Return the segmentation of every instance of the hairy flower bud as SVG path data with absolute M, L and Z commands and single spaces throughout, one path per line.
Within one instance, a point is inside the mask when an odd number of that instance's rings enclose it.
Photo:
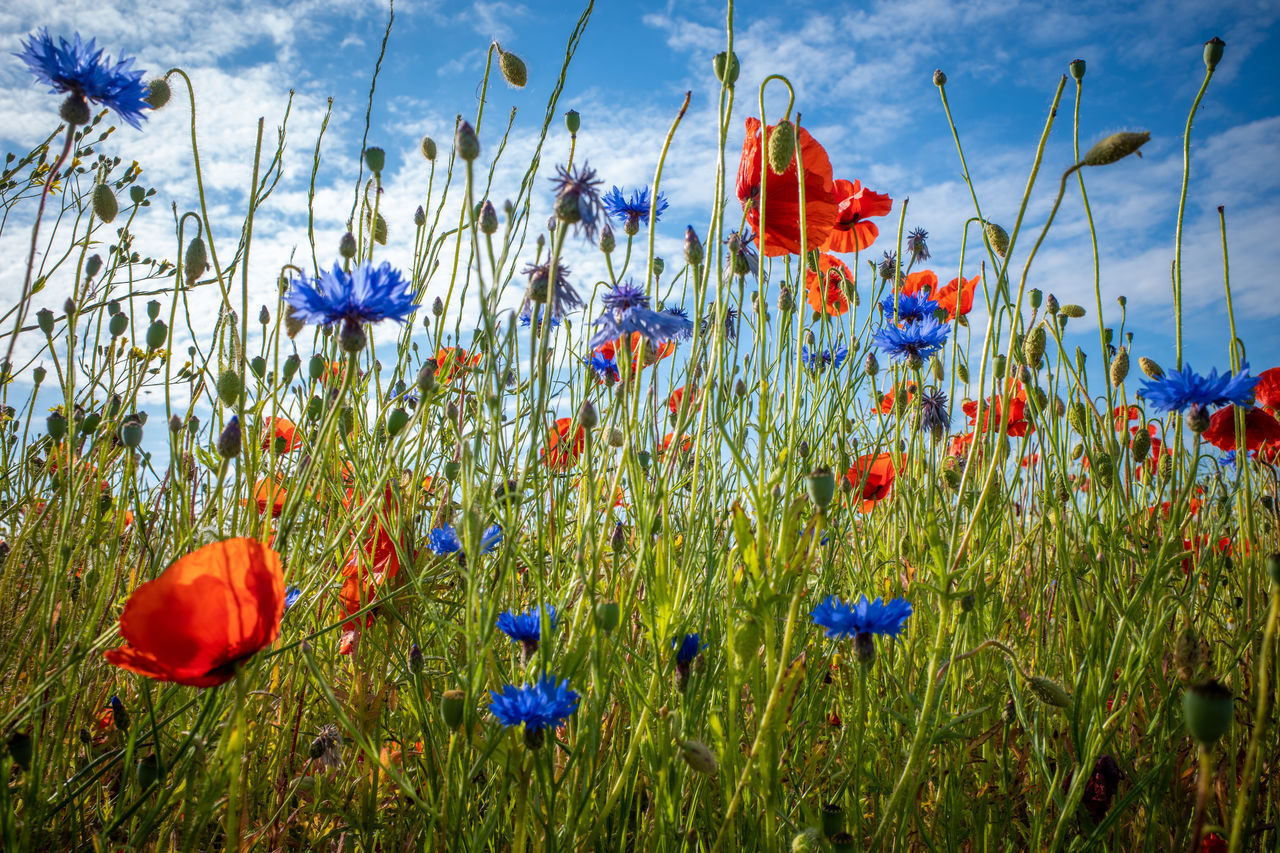
M 480 155 L 480 143 L 477 135 L 471 125 L 465 121 L 460 121 L 457 126 L 455 136 L 455 147 L 458 157 L 467 162 L 475 160 Z
M 786 118 L 777 123 L 769 135 L 768 146 L 769 168 L 776 174 L 783 174 L 790 165 L 794 157 L 796 144 L 796 135 L 794 125 Z
M 165 78 L 157 78 L 152 80 L 147 84 L 148 92 L 145 98 L 149 105 L 153 110 L 157 110 L 165 106 L 171 98 L 171 89 Z
M 523 88 L 527 83 L 527 68 L 523 60 L 513 53 L 504 50 L 494 42 L 499 55 L 499 65 L 501 73 L 508 84 L 515 88 Z
M 118 202 L 110 188 L 105 183 L 97 183 L 94 187 L 92 195 L 92 205 L 94 213 L 102 222 L 109 223 L 113 221 L 119 211 Z
M 686 229 L 684 243 L 684 253 L 686 261 L 689 265 L 694 266 L 700 265 L 704 258 L 704 250 L 702 244 L 693 228 L 690 224 Z
M 1034 369 L 1038 369 L 1045 352 L 1047 339 L 1047 334 L 1043 325 L 1037 324 L 1026 337 L 1023 342 L 1022 353 L 1027 365 Z
M 1145 461 L 1152 446 L 1150 433 L 1145 428 L 1139 428 L 1135 434 L 1131 444 L 1131 451 L 1133 460 L 1135 464 L 1141 464 Z
M 222 371 L 217 382 L 217 390 L 219 398 L 225 406 L 230 407 L 235 406 L 241 394 L 243 387 L 239 373 L 235 370 L 229 368 Z
M 1124 381 L 1128 374 L 1130 364 L 1128 352 L 1125 348 L 1120 348 L 1112 360 L 1109 369 L 1111 381 L 1113 385 L 1118 386 Z
M 1002 259 L 1005 259 L 1009 246 L 1009 237 L 1006 231 L 996 223 L 984 220 L 983 225 L 986 236 L 996 254 Z
M 420 150 L 425 159 L 429 161 L 435 161 L 437 154 L 437 143 L 429 136 L 424 136 L 421 141 L 420 146 Z
M 1151 359 L 1146 357 L 1140 357 L 1139 362 L 1140 370 L 1148 377 L 1154 380 L 1158 380 L 1164 377 L 1164 372 L 1158 363 Z
M 1140 132 L 1121 132 L 1113 134 L 1097 142 L 1085 155 L 1081 163 L 1086 166 L 1099 166 L 1111 164 L 1129 155 L 1137 152 L 1150 138 L 1150 134 L 1147 130 Z
M 1061 306 L 1060 313 L 1071 318 L 1083 318 L 1087 312 L 1081 305 L 1069 303 Z
M 700 741 L 690 739 L 683 741 L 680 745 L 682 758 L 695 772 L 705 775 L 714 775 L 718 769 L 718 763 L 714 755 L 708 747 Z
M 197 236 L 190 241 L 185 252 L 184 261 L 184 273 L 186 280 L 189 285 L 195 282 L 208 269 L 208 256 L 205 243 L 202 238 Z
M 1064 708 L 1071 707 L 1071 696 L 1064 687 L 1051 679 L 1043 676 L 1034 675 L 1027 679 L 1027 685 L 1032 694 L 1040 701 L 1053 707 Z

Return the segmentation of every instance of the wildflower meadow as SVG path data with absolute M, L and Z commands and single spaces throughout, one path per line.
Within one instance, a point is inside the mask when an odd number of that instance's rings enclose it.
M 1065 57 L 1017 170 L 1026 192 L 997 206 L 1018 214 L 1000 222 L 967 171 L 974 157 L 945 67 L 926 82 L 967 194 L 968 218 L 942 222 L 828 152 L 822 131 L 805 123 L 805 92 L 766 67 L 759 88 L 744 86 L 732 5 L 707 77 L 714 99 L 696 114 L 677 98 L 669 113 L 644 186 L 611 178 L 611 152 L 578 139 L 596 117 L 561 96 L 595 8 L 590 1 L 570 32 L 530 146 L 515 146 L 505 93 L 533 86 L 515 45 L 480 42 L 484 70 L 454 123 L 421 140 L 405 183 L 394 179 L 368 111 L 336 232 L 315 225 L 326 140 L 259 121 L 244 209 L 210 203 L 200 75 L 146 68 L 87 31 L 31 30 L 7 62 L 46 94 L 45 133 L 5 159 L 0 179 L 0 237 L 23 254 L 4 290 L 0 511 L 0 837 L 6 850 L 524 851 L 1269 850 L 1280 845 L 1277 624 L 1280 619 L 1280 366 L 1252 363 L 1237 331 L 1225 215 L 1217 280 L 1185 274 L 1183 238 L 1197 113 L 1230 46 L 1212 37 L 1184 76 L 1199 91 L 1185 109 L 1176 229 L 1165 247 L 1173 350 L 1155 350 L 1126 323 L 1126 298 L 1105 272 L 1094 214 L 1118 205 L 1153 135 L 1139 126 L 1082 139 L 1081 116 L 1092 108 L 1086 60 Z M 264 275 L 254 221 L 300 145 L 311 165 L 311 192 L 293 194 L 292 253 Z M 708 115 L 716 163 L 693 220 L 675 222 L 665 183 L 684 169 L 669 146 Z M 1073 305 L 1041 285 L 1036 257 L 1066 209 L 1088 221 L 1074 273 L 1091 299 Z M 151 121 L 177 112 L 195 194 L 171 200 L 146 183 Z M 1183 351 L 1193 288 L 1227 310 L 1217 351 Z M 1062 172 L 1044 153 L 1048 139 L 1069 139 L 1073 158 Z M 1028 211 L 1035 186 L 1056 192 L 1049 207 Z M 391 196 L 417 199 L 411 218 L 392 214 Z M 154 245 L 134 224 L 166 218 Z M 381 54 L 367 96 L 379 99 Z

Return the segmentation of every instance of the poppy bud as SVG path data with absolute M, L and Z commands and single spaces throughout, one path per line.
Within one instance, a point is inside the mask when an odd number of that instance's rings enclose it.
M 425 159 L 429 161 L 435 161 L 437 154 L 437 144 L 430 136 L 424 136 L 421 141 L 420 146 L 420 150 Z
M 92 195 L 92 205 L 94 213 L 103 223 L 111 223 L 118 213 L 118 202 L 108 186 L 102 183 L 97 183 L 94 188 Z
M 64 415 L 59 412 L 53 412 L 48 417 L 46 423 L 48 435 L 56 441 L 60 441 L 66 434 L 67 428 L 67 421 Z
M 686 228 L 684 244 L 684 255 L 687 263 L 693 266 L 697 266 L 701 264 L 704 259 L 704 250 L 700 241 L 691 225 Z
M 242 435 L 238 417 L 233 416 L 227 423 L 219 436 L 217 443 L 217 452 L 223 459 L 230 459 L 240 454 L 242 441 Z
M 1043 676 L 1034 675 L 1027 679 L 1028 687 L 1033 695 L 1040 701 L 1053 707 L 1066 708 L 1071 706 L 1071 697 L 1064 687 L 1051 679 Z
M 713 68 L 716 79 L 732 88 L 738 78 L 740 71 L 740 64 L 736 53 L 731 54 L 722 51 L 713 58 Z
M 864 361 L 864 371 L 868 376 L 873 377 L 877 375 L 879 371 L 879 365 L 874 353 L 869 350 Z
M 147 84 L 148 92 L 145 98 L 150 107 L 154 110 L 160 109 L 166 105 L 170 99 L 171 95 L 171 88 L 165 79 L 161 78 L 157 78 L 152 80 Z
M 1229 728 L 1234 716 L 1234 697 L 1230 690 L 1212 678 L 1203 684 L 1193 686 L 1184 692 L 1182 701 L 1184 720 L 1188 731 L 1203 748 L 1211 747 Z
M 1119 386 L 1127 376 L 1129 369 L 1129 357 L 1126 349 L 1120 347 L 1112 361 L 1110 367 L 1110 377 L 1113 385 Z
M 387 224 L 385 218 L 381 213 L 377 213 L 373 219 L 372 226 L 373 240 L 380 245 L 385 245 L 387 240 Z
M 580 127 L 580 114 L 575 110 L 571 109 L 565 112 L 564 117 L 566 127 L 571 135 L 576 135 Z
M 513 53 L 504 50 L 495 42 L 495 47 L 499 54 L 499 65 L 501 73 L 508 84 L 515 88 L 523 88 L 527 83 L 527 68 L 523 60 Z
M 481 232 L 487 235 L 493 235 L 498 229 L 499 223 L 496 210 L 490 201 L 486 200 L 481 204 L 478 220 L 478 227 Z
M 1140 370 L 1148 377 L 1154 380 L 1158 380 L 1164 377 L 1164 372 L 1158 363 L 1151 359 L 1146 357 L 1140 357 L 1139 362 Z
M 1174 472 L 1174 459 L 1172 455 L 1161 455 L 1158 471 L 1161 477 L 1165 479 L 1171 478 Z
M 352 354 L 359 353 L 367 345 L 367 336 L 361 323 L 348 317 L 343 323 L 339 336 L 339 344 L 343 351 Z
M 1219 38 L 1215 36 L 1204 44 L 1203 59 L 1208 71 L 1213 72 L 1223 56 L 1225 46 L 1225 42 Z
M 996 355 L 993 360 L 993 374 L 996 379 L 1003 378 L 1006 372 L 1007 360 L 1005 356 L 1001 354 L 1002 355 Z
M 1267 572 L 1273 584 L 1280 586 L 1280 553 L 1273 553 L 1266 558 Z
M 932 76 L 934 85 L 940 88 L 944 87 L 947 81 L 947 75 L 940 69 L 935 69 Z
M 1145 460 L 1151 448 L 1151 437 L 1149 432 L 1145 429 L 1140 428 L 1134 437 L 1131 443 L 1131 447 L 1132 457 L 1135 464 L 1142 464 Z
M 466 694 L 463 690 L 452 689 L 444 692 L 441 703 L 441 711 L 443 720 L 449 728 L 456 730 L 462 725 L 464 715 Z
M 714 755 L 706 745 L 697 740 L 690 739 L 681 742 L 680 747 L 682 757 L 692 770 L 703 775 L 714 775 L 718 769 L 718 763 Z
M 773 129 L 769 135 L 768 148 L 769 167 L 775 174 L 782 175 L 790 165 L 794 157 L 796 144 L 796 137 L 794 125 L 788 119 L 782 119 Z
M 376 147 L 370 147 L 365 150 L 364 155 L 365 164 L 372 173 L 379 174 L 382 172 L 385 166 L 385 152 L 382 148 Z
M 197 236 L 190 241 L 184 255 L 184 275 L 188 284 L 194 283 L 208 269 L 208 255 L 206 246 L 202 238 Z
M 1087 312 L 1081 305 L 1069 303 L 1061 306 L 1060 310 L 1061 314 L 1071 318 L 1083 318 Z
M 1150 134 L 1147 130 L 1140 132 L 1121 132 L 1113 134 L 1094 144 L 1085 155 L 1081 163 L 1087 166 L 1099 166 L 1111 164 L 1139 150 L 1150 138 Z
M 243 387 L 239 373 L 233 369 L 227 368 L 221 374 L 217 383 L 217 390 L 219 398 L 225 406 L 230 407 L 235 406 L 241 394 Z
M 1069 71 L 1073 79 L 1078 82 L 1085 76 L 1086 64 L 1085 60 L 1076 58 L 1069 63 Z
M 60 116 L 68 125 L 77 126 L 88 124 L 92 117 L 91 111 L 84 96 L 72 92 L 62 104 L 59 111 Z
M 387 434 L 392 437 L 396 436 L 404 429 L 408 422 L 409 416 L 405 410 L 397 407 L 391 410 L 387 417 L 386 426 Z
M 1047 334 L 1043 325 L 1037 324 L 1027 336 L 1023 342 L 1022 354 L 1028 366 L 1035 368 L 1039 368 L 1046 348 Z
M 455 136 L 455 149 L 458 157 L 467 162 L 471 162 L 480 155 L 480 143 L 474 130 L 468 122 L 460 121 L 456 129 Z

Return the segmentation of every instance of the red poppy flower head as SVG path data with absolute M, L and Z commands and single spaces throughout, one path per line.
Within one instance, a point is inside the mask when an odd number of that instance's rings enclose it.
M 275 551 L 253 539 L 233 538 L 208 545 L 175 561 L 156 579 L 142 584 L 132 593 L 120 618 L 120 630 L 126 645 L 105 652 L 107 662 L 153 679 L 206 688 L 223 683 L 233 676 L 237 665 L 276 640 L 284 610 L 285 590 L 281 560 Z
M 861 508 L 864 512 L 869 511 L 876 503 L 889 495 L 896 475 L 896 470 L 890 453 L 862 455 L 845 475 L 856 492 L 860 488 L 860 494 L 863 502 Z
M 1254 451 L 1266 444 L 1280 441 L 1280 423 L 1273 414 L 1266 410 L 1254 408 L 1245 412 L 1244 434 L 1246 451 Z M 1211 416 L 1209 426 L 1203 434 L 1204 439 L 1215 447 L 1225 451 L 1236 449 L 1236 422 L 1235 415 L 1239 408 L 1232 406 L 1228 406 L 1220 409 Z
M 1254 389 L 1255 398 L 1254 402 L 1255 406 L 1269 410 L 1274 414 L 1280 413 L 1280 367 L 1274 367 L 1264 371 L 1257 376 L 1259 380 Z
M 460 347 L 448 347 L 438 350 L 436 357 L 437 368 L 436 375 L 437 382 L 448 383 L 456 376 L 464 372 L 466 368 L 478 365 L 481 360 L 481 354 L 469 355 L 467 351 Z
M 263 450 L 270 450 L 278 454 L 288 453 L 300 446 L 302 442 L 302 438 L 294 423 L 284 417 L 268 417 L 263 424 L 261 445 Z
M 967 281 L 960 278 L 953 279 L 935 293 L 934 298 L 940 307 L 946 310 L 950 318 L 954 320 L 959 315 L 967 315 L 972 309 L 975 290 L 981 279 L 980 274 Z
M 753 117 L 746 119 L 746 130 L 737 179 L 737 193 L 762 254 L 769 256 L 802 253 L 801 222 L 803 212 L 804 250 L 819 248 L 826 242 L 836 220 L 837 208 L 830 161 L 823 147 L 803 128 L 797 128 L 797 143 L 803 165 L 804 209 L 800 205 L 800 179 L 795 160 L 791 161 L 785 171 L 779 175 L 763 164 L 763 144 L 760 121 Z M 764 207 L 763 234 L 761 230 L 761 196 Z M 769 126 L 765 131 L 771 135 L 775 126 Z M 765 178 L 762 193 L 761 176 Z
M 938 290 L 938 280 L 936 274 L 930 270 L 923 270 L 907 274 L 901 286 L 901 295 L 910 296 L 922 292 L 933 294 Z
M 806 290 L 808 303 L 814 311 L 834 316 L 841 316 L 848 312 L 850 306 L 846 288 L 850 287 L 854 279 L 852 272 L 844 262 L 829 254 L 821 253 L 818 259 L 818 268 L 816 272 L 811 270 L 806 272 Z
M 889 213 L 892 207 L 892 199 L 887 195 L 874 192 L 862 187 L 859 180 L 851 181 L 841 179 L 834 182 L 834 194 L 837 206 L 836 218 L 824 248 L 829 251 L 844 253 L 856 252 L 869 248 L 879 234 L 878 226 L 868 218 L 883 216 Z
M 542 452 L 545 463 L 549 468 L 562 470 L 572 466 L 585 447 L 585 432 L 582 426 L 578 426 L 570 442 L 569 432 L 573 424 L 573 418 L 559 418 L 548 432 L 545 447 Z

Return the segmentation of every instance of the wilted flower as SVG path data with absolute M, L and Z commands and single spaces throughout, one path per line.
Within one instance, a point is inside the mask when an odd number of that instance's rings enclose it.
M 906 242 L 906 249 L 911 254 L 913 262 L 928 260 L 931 256 L 927 246 L 927 242 L 928 233 L 922 228 L 916 228 L 909 233 Z
M 567 265 L 557 262 L 554 282 L 551 281 L 551 265 L 549 261 L 542 264 L 530 264 L 525 266 L 521 273 L 528 277 L 529 283 L 520 312 L 521 319 L 532 313 L 534 304 L 549 306 L 549 315 L 553 323 L 557 323 L 568 313 L 581 309 L 583 304 L 579 296 L 568 280 L 569 269 Z
M 556 189 L 555 209 L 557 218 L 562 222 L 573 225 L 576 233 L 581 233 L 590 240 L 595 241 L 600 221 L 606 214 L 600 195 L 599 187 L 603 182 L 596 178 L 596 172 L 585 164 L 571 170 L 557 165 L 557 175 L 551 179 Z

